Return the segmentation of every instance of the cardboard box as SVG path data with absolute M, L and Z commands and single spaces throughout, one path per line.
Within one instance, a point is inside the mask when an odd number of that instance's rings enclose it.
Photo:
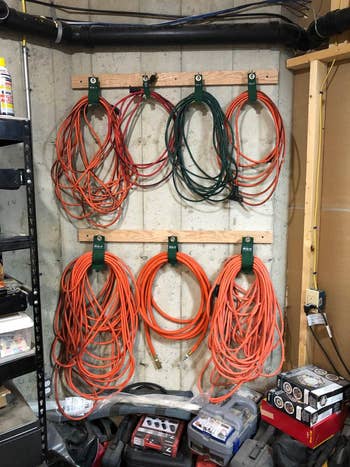
M 340 401 L 348 401 L 350 398 L 350 382 L 340 376 L 329 373 L 325 370 L 312 365 L 298 368 L 279 374 L 277 378 L 277 387 L 293 398 L 300 402 L 317 409 L 332 405 Z
M 310 427 L 293 418 L 269 404 L 266 400 L 263 400 L 261 406 L 261 418 L 268 423 L 297 440 L 306 446 L 311 448 L 315 448 L 330 438 L 335 434 L 343 429 L 344 424 L 347 414 L 347 407 L 343 407 L 342 411 L 331 415 L 326 419 Z
M 318 409 L 316 409 L 300 402 L 280 389 L 276 388 L 269 391 L 267 395 L 267 402 L 279 410 L 309 426 L 312 426 L 328 417 L 334 413 L 341 411 L 343 402 L 339 401 L 334 404 Z

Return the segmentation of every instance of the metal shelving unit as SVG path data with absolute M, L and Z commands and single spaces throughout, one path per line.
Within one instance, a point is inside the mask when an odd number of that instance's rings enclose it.
M 40 460 L 40 453 L 33 449 L 33 445 L 39 446 L 41 443 L 41 462 L 45 460 L 47 447 L 45 396 L 43 346 L 39 273 L 35 200 L 33 170 L 31 126 L 30 120 L 18 118 L 0 116 L 0 147 L 21 143 L 23 147 L 24 163 L 23 169 L 2 169 L 0 176 L 0 189 L 18 189 L 21 185 L 25 185 L 27 205 L 28 231 L 27 235 L 0 233 L 0 252 L 29 249 L 30 253 L 31 284 L 30 301 L 33 312 L 35 346 L 33 352 L 29 352 L 13 360 L 0 364 L 0 385 L 9 380 L 31 372 L 36 372 L 38 407 L 38 417 L 36 422 L 31 421 L 30 425 L 17 426 L 15 431 L 10 431 L 0 438 L 0 459 L 7 459 L 9 455 L 22 447 L 34 456 L 38 455 Z M 13 457 L 11 465 L 20 465 L 13 462 Z M 41 441 L 35 444 L 35 439 Z

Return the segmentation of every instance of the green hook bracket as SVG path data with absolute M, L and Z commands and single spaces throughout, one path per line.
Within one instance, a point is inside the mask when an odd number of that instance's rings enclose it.
M 99 79 L 96 77 L 92 76 L 88 78 L 88 103 L 91 105 L 96 105 L 99 103 L 100 93 L 100 86 Z
M 168 239 L 168 262 L 173 265 L 177 264 L 177 260 L 176 256 L 178 251 L 178 241 L 176 236 L 169 236 Z
M 194 77 L 195 88 L 194 93 L 195 100 L 198 102 L 200 102 L 202 101 L 203 91 L 203 76 L 200 74 L 196 74 Z
M 256 102 L 257 98 L 256 76 L 256 73 L 252 71 L 248 73 L 248 99 L 250 103 L 252 103 Z
M 242 240 L 241 254 L 242 258 L 242 271 L 245 273 L 249 274 L 253 272 L 254 255 L 253 254 L 254 238 L 252 237 L 243 237 Z
M 143 88 L 145 97 L 149 99 L 151 97 L 150 82 L 148 75 L 144 75 L 142 76 L 143 84 Z
M 105 258 L 104 260 L 105 252 L 105 237 L 101 235 L 95 235 L 93 238 L 93 242 L 92 263 L 92 268 L 96 271 L 100 271 L 104 269 L 105 267 Z

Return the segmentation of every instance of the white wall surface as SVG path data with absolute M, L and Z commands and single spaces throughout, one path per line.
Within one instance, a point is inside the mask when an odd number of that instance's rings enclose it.
M 68 262 L 78 255 L 90 249 L 91 245 L 77 243 L 77 224 L 73 224 L 63 216 L 54 194 L 50 171 L 55 156 L 54 143 L 57 128 L 72 106 L 84 93 L 70 89 L 70 75 L 78 73 L 105 73 L 221 70 L 280 69 L 280 83 L 263 89 L 278 105 L 286 126 L 288 144 L 290 139 L 292 80 L 284 65 L 286 54 L 278 49 L 217 47 L 174 47 L 163 49 L 126 50 L 115 47 L 82 51 L 58 49 L 37 42 L 29 44 L 35 174 L 36 178 L 37 211 L 42 305 L 45 347 L 45 359 L 48 375 L 50 371 L 49 355 L 52 338 L 52 322 L 57 301 L 60 275 Z M 115 227 L 123 229 L 222 229 L 273 230 L 274 245 L 257 245 L 254 252 L 263 259 L 270 270 L 280 303 L 284 304 L 286 257 L 288 170 L 289 149 L 287 158 L 276 194 L 266 205 L 253 209 L 244 209 L 236 203 L 225 203 L 214 206 L 205 203 L 189 204 L 179 201 L 170 182 L 152 191 L 133 191 L 130 196 L 123 220 Z M 167 342 L 154 336 L 155 345 L 163 365 L 162 371 L 155 370 L 140 332 L 137 345 L 137 364 L 135 380 L 152 380 L 171 388 L 193 388 L 205 356 L 205 345 L 185 363 L 181 361 L 190 346 L 186 343 Z M 196 305 L 197 289 L 187 271 L 179 267 L 173 268 L 168 266 L 159 280 L 155 293 L 167 311 L 182 317 L 189 316 Z M 172 12 L 178 14 L 198 13 L 220 8 L 230 7 L 238 3 L 231 0 L 149 0 L 145 2 L 137 0 L 102 0 L 83 0 L 78 4 L 82 6 Z M 25 116 L 25 111 L 20 43 L 16 37 L 9 39 L 0 30 L 0 56 L 5 56 L 14 82 L 14 93 L 16 116 Z M 226 257 L 241 250 L 239 245 L 197 245 L 180 245 L 181 250 L 193 256 L 204 268 L 210 279 L 214 279 Z M 153 150 L 163 144 L 162 120 L 156 127 L 148 117 L 159 110 L 150 110 L 135 131 L 132 149 L 146 161 L 151 157 Z M 243 121 L 244 147 L 255 155 L 271 144 L 270 127 L 265 117 L 260 118 L 252 108 Z M 109 244 L 108 249 L 125 260 L 136 275 L 149 257 L 165 249 L 166 245 L 124 244 Z M 13 197 L 1 193 L 0 224 L 4 231 L 7 224 L 13 230 L 19 222 L 21 231 L 26 230 L 26 217 L 19 214 L 19 201 L 13 202 Z M 196 112 L 193 118 L 193 146 L 205 160 L 209 145 L 210 119 Z M 217 97 L 224 109 L 244 88 L 236 86 L 206 88 Z M 7 260 L 5 266 L 12 273 L 24 277 L 23 257 L 17 253 L 6 255 Z M 172 88 L 159 90 L 163 95 L 175 103 L 191 89 Z M 112 102 L 125 94 L 127 90 L 104 90 L 102 95 Z M 43 8 L 28 3 L 29 12 L 43 14 Z M 20 2 L 14 0 L 9 4 L 20 9 Z M 33 388 L 22 378 L 22 382 L 29 390 Z M 13 158 L 12 150 L 4 153 Z

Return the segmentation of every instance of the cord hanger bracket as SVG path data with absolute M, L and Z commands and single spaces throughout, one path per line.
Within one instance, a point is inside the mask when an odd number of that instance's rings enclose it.
M 99 79 L 98 77 L 90 76 L 88 79 L 88 103 L 91 105 L 96 105 L 99 103 L 100 93 L 100 86 Z
M 253 253 L 254 242 L 254 238 L 252 237 L 247 236 L 242 238 L 241 257 L 242 255 L 242 271 L 247 274 L 251 274 L 253 271 L 254 256 Z
M 250 103 L 252 103 L 256 102 L 257 98 L 256 76 L 256 74 L 254 71 L 250 71 L 248 74 L 248 98 Z
M 200 102 L 202 101 L 203 91 L 203 78 L 202 74 L 198 73 L 194 76 L 195 91 L 194 89 L 195 100 L 198 102 Z
M 93 238 L 93 243 L 92 264 L 92 268 L 96 271 L 100 271 L 104 269 L 105 267 L 105 237 L 102 235 L 95 235 Z
M 176 236 L 173 235 L 168 237 L 168 261 L 171 265 L 175 265 L 177 264 L 177 260 L 176 256 L 178 251 L 178 240 Z
M 150 77 L 146 74 L 145 73 L 142 77 L 143 87 L 145 97 L 149 99 L 151 96 L 151 90 L 150 86 L 154 84 L 155 83 L 157 79 L 157 75 L 156 74 L 152 74 Z

